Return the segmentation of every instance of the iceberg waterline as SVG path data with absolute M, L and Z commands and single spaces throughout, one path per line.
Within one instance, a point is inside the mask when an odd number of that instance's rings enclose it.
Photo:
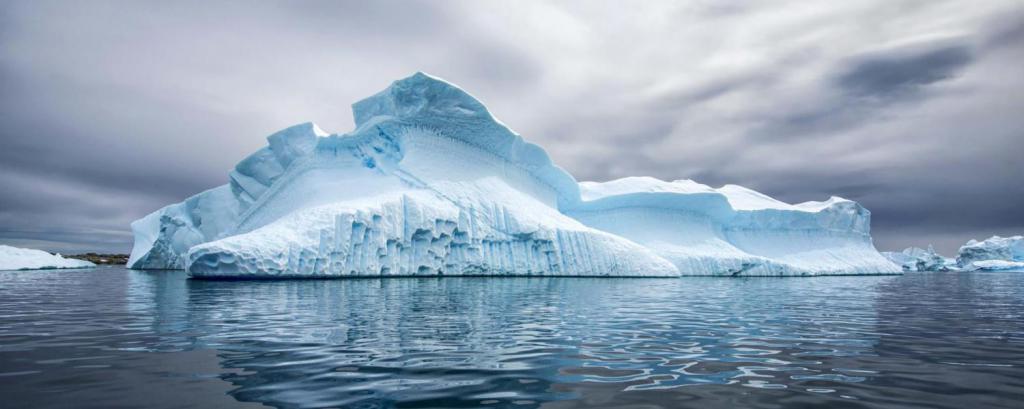
M 329 135 L 310 123 L 297 125 L 268 136 L 268 146 L 243 159 L 229 175 L 229 183 L 156 211 L 132 224 L 135 242 L 128 266 L 139 269 L 186 269 L 194 277 L 311 277 L 409 275 L 526 275 L 623 276 L 893 274 L 901 270 L 876 252 L 869 235 L 870 213 L 860 205 L 841 198 L 790 205 L 732 184 L 716 189 L 685 180 L 669 182 L 648 178 L 628 178 L 605 183 L 578 182 L 568 173 L 554 164 L 542 147 L 529 143 L 494 118 L 478 100 L 454 85 L 419 72 L 352 106 L 357 129 L 344 135 Z
M 94 263 L 88 261 L 70 258 L 65 258 L 59 254 L 51 254 L 41 250 L 21 248 L 4 245 L 0 245 L 0 270 L 26 270 L 49 269 L 80 268 L 86 268 L 95 267 Z

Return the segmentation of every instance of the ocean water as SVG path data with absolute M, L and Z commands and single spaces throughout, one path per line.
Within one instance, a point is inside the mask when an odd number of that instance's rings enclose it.
M 236 282 L 188 280 L 182 272 L 101 268 L 93 270 L 0 272 L 0 408 L 28 408 L 349 407 L 357 408 L 534 407 L 683 408 L 787 407 L 874 408 L 1024 408 L 1024 273 L 923 273 L 880 277 L 613 279 L 581 278 L 417 278 Z

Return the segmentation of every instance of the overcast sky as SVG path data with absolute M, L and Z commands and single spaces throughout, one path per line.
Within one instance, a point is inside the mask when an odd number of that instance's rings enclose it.
M 580 180 L 605 180 L 634 175 L 692 179 L 715 186 L 727 183 L 742 184 L 791 203 L 837 195 L 859 201 L 872 211 L 874 243 L 883 250 L 932 244 L 949 256 L 967 239 L 1024 232 L 1024 1 L 837 1 L 501 2 L 276 2 L 0 1 L 0 243 L 66 252 L 130 250 L 130 221 L 197 192 L 225 183 L 232 165 L 265 144 L 265 136 L 293 124 L 312 120 L 331 133 L 352 130 L 351 104 L 418 70 L 451 80 L 481 99 L 500 120 L 550 152 L 554 160 Z

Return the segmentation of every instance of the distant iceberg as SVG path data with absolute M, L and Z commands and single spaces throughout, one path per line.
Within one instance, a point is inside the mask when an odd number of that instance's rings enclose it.
M 0 270 L 27 270 L 50 269 L 85 268 L 94 267 L 96 265 L 88 261 L 75 259 L 65 258 L 59 254 L 51 254 L 47 252 L 39 250 L 14 247 L 5 245 L 0 245 Z
M 983 241 L 971 240 L 959 249 L 957 263 L 961 269 L 969 271 L 974 270 L 1024 270 L 1024 236 L 1019 236 L 1006 237 L 994 236 Z
M 956 259 L 948 258 L 941 256 L 930 246 L 926 249 L 912 247 L 899 252 L 882 252 L 884 256 L 907 271 L 979 271 L 1024 270 L 1024 236 L 1001 237 L 994 236 L 983 241 L 971 240 L 960 248 Z
M 926 249 L 911 247 L 906 249 L 901 252 L 882 252 L 882 255 L 901 267 L 905 271 L 917 272 L 936 271 L 954 271 L 959 270 L 956 260 L 944 257 L 938 254 L 931 245 Z
M 543 148 L 527 142 L 494 118 L 480 102 L 454 85 L 419 72 L 352 106 L 357 129 L 345 135 L 330 135 L 308 122 L 268 136 L 268 146 L 243 159 L 228 176 L 230 182 L 153 213 L 131 224 L 136 239 L 128 266 L 139 269 L 187 269 L 191 276 L 243 278 L 444 275 L 620 276 L 890 274 L 901 272 L 874 249 L 869 233 L 869 211 L 841 197 L 791 206 L 735 185 L 714 189 L 689 181 L 664 182 L 648 178 L 631 178 L 605 183 L 578 182 L 552 162 Z

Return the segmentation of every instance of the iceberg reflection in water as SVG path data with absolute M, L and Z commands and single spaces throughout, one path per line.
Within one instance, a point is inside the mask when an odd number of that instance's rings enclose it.
M 896 407 L 924 403 L 932 407 L 1011 407 L 1024 391 L 1018 380 L 1024 375 L 1024 275 L 1011 273 L 944 273 L 881 277 L 825 277 L 810 279 L 765 279 L 432 278 L 230 282 L 186 280 L 183 272 L 145 272 L 108 268 L 91 271 L 0 272 L 0 391 L 14 407 L 51 407 L 67 405 L 143 407 L 226 406 L 260 403 L 278 407 L 599 407 L 696 405 L 710 407 L 866 404 L 873 407 Z

